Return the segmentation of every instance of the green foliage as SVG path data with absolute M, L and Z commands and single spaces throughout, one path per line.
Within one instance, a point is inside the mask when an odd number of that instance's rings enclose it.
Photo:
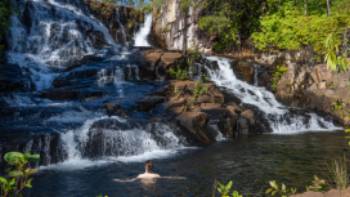
M 177 67 L 173 67 L 169 69 L 168 73 L 170 76 L 171 77 L 177 80 L 185 80 L 189 79 L 188 71 L 185 69 L 183 69 L 178 66 Z
M 9 152 L 4 155 L 4 161 L 10 166 L 5 177 L 0 176 L 0 189 L 2 197 L 15 196 L 23 196 L 24 190 L 32 188 L 32 176 L 37 173 L 37 169 L 33 168 L 29 166 L 31 162 L 35 162 L 39 161 L 40 157 L 38 154 L 23 153 L 17 152 Z
M 108 197 L 108 195 L 99 194 L 97 197 Z
M 345 155 L 344 157 L 333 161 L 329 166 L 329 171 L 332 179 L 337 189 L 342 190 L 347 188 L 349 181 L 348 183 L 348 178 L 347 161 Z
M 238 31 L 236 27 L 230 20 L 230 19 L 224 16 L 203 16 L 205 17 L 201 17 L 198 23 L 200 29 L 207 32 L 210 36 L 218 37 L 217 38 L 217 39 L 215 43 L 214 42 L 213 50 L 219 52 L 221 52 L 227 50 L 232 49 L 233 46 L 237 44 L 238 35 Z
M 262 4 L 262 0 L 258 1 L 254 0 L 230 0 L 224 1 L 210 0 L 202 1 L 203 14 L 199 21 L 199 26 L 204 32 L 208 34 L 214 42 L 213 50 L 220 52 L 227 50 L 231 50 L 235 48 L 239 48 L 250 36 L 250 34 L 258 29 L 259 25 L 259 19 L 262 13 L 263 8 Z
M 233 188 L 233 182 L 231 181 L 227 182 L 229 183 L 223 184 L 219 182 L 217 182 L 216 187 L 217 191 L 220 195 L 222 197 L 243 197 L 243 195 L 238 192 L 238 191 Z
M 271 86 L 272 89 L 275 90 L 276 90 L 278 83 L 283 75 L 288 71 L 288 67 L 287 66 L 279 65 L 278 65 L 274 71 L 272 75 Z
M 197 81 L 193 90 L 192 89 L 192 94 L 195 102 L 196 101 L 197 101 L 198 98 L 203 95 L 208 93 L 208 87 L 204 85 L 203 84 L 201 81 Z
M 337 100 L 336 102 L 332 103 L 332 110 L 335 111 L 340 111 L 344 109 L 345 105 L 345 103 L 341 100 Z
M 347 134 L 346 139 L 350 140 L 350 127 L 346 127 L 348 128 L 345 128 L 344 132 Z M 350 141 L 348 141 L 348 145 L 350 146 Z
M 325 180 L 324 179 L 320 179 L 318 176 L 314 176 L 314 178 L 311 185 L 307 186 L 306 189 L 308 191 L 321 192 L 326 191 L 327 187 L 327 184 Z
M 349 60 L 347 58 L 347 54 L 345 50 L 341 55 L 337 55 L 341 52 L 340 51 L 339 47 L 341 43 L 340 41 L 334 33 L 332 33 L 327 36 L 327 37 L 324 44 L 326 53 L 325 56 L 325 62 L 327 63 L 327 67 L 332 70 L 339 71 L 347 71 L 350 64 Z
M 292 195 L 296 193 L 296 189 L 294 188 L 288 188 L 285 184 L 281 183 L 282 184 L 277 183 L 274 179 L 273 181 L 270 181 L 269 184 L 270 187 L 265 191 L 266 194 L 270 196 L 283 197 L 287 197 Z

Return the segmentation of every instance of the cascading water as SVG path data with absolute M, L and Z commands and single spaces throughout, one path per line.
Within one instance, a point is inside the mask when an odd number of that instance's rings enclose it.
M 288 108 L 277 101 L 274 95 L 263 87 L 254 86 L 238 79 L 235 75 L 231 67 L 231 61 L 226 58 L 212 56 L 206 58 L 210 61 L 218 63 L 218 69 L 207 68 L 207 70 L 211 80 L 217 85 L 225 88 L 231 93 L 240 99 L 245 104 L 251 105 L 256 107 L 265 114 L 265 118 L 268 120 L 273 133 L 280 134 L 288 134 L 309 131 L 324 131 L 339 130 L 340 128 L 335 126 L 331 121 L 328 121 L 314 113 L 295 114 L 288 109 Z
M 121 51 L 117 49 L 124 49 L 115 43 L 108 29 L 99 20 L 92 16 L 82 0 L 73 1 L 61 0 L 13 0 L 13 6 L 16 10 L 11 19 L 11 26 L 8 38 L 10 48 L 7 52 L 8 63 L 20 65 L 21 71 L 30 76 L 32 82 L 35 86 L 34 92 L 20 92 L 0 97 L 6 104 L 6 114 L 0 114 L 0 130 L 8 132 L 12 135 L 14 144 L 20 139 L 22 144 L 14 148 L 27 151 L 39 152 L 43 158 L 42 165 L 48 165 L 58 163 L 69 168 L 93 165 L 106 161 L 116 160 L 125 162 L 132 161 L 142 161 L 149 158 L 168 156 L 183 147 L 183 141 L 175 134 L 174 129 L 163 123 L 148 123 L 147 118 L 142 119 L 147 124 L 139 125 L 132 122 L 133 118 L 124 119 L 117 116 L 108 116 L 104 106 L 113 103 L 124 108 L 133 107 L 138 99 L 142 98 L 155 88 L 155 84 L 139 83 L 132 83 L 139 80 L 139 70 L 136 58 L 132 57 L 134 50 Z M 151 18 L 147 17 L 144 29 L 141 34 L 146 38 L 150 28 Z M 44 96 L 56 91 L 60 92 L 54 96 L 69 95 L 62 100 Z M 13 130 L 24 135 L 29 138 L 23 138 L 19 135 L 14 134 Z M 120 20 L 119 26 L 123 28 Z
M 144 23 L 140 29 L 135 35 L 135 41 L 134 46 L 139 47 L 147 47 L 151 46 L 149 42 L 148 41 L 148 37 L 151 31 L 152 25 L 152 14 L 147 14 L 149 15 L 146 15 Z
M 8 62 L 18 65 L 24 69 L 27 69 L 37 90 L 41 90 L 50 87 L 52 81 L 56 75 L 55 70 L 64 68 L 69 66 L 89 55 L 103 53 L 106 47 L 118 48 L 105 26 L 91 15 L 80 1 L 70 3 L 53 0 L 30 0 L 28 1 L 13 1 L 13 7 L 17 8 L 15 13 L 11 16 L 11 26 L 9 34 L 9 43 L 10 49 L 7 55 Z M 75 4 L 80 5 L 79 8 Z

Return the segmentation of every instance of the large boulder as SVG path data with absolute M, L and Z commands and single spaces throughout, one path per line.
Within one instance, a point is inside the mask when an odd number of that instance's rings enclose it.
M 173 66 L 176 66 L 179 62 L 183 60 L 183 56 L 181 52 L 164 51 L 156 49 L 151 49 L 143 51 L 143 55 L 145 62 L 146 63 L 141 66 L 140 71 L 141 78 L 146 79 L 165 79 L 167 76 L 167 70 Z
M 207 129 L 208 117 L 205 113 L 201 112 L 184 112 L 179 115 L 176 118 L 180 126 L 186 130 L 196 138 L 196 140 L 197 140 L 203 144 L 209 144 L 214 142 L 215 140 L 213 136 L 211 136 L 210 132 L 209 134 Z

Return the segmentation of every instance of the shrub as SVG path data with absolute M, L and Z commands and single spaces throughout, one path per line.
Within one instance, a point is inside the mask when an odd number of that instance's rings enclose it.
M 169 76 L 177 80 L 185 80 L 189 79 L 188 71 L 185 69 L 183 69 L 178 66 L 177 67 L 173 67 L 168 70 L 168 74 L 171 75 Z
M 233 188 L 233 182 L 231 181 L 227 182 L 229 183 L 224 184 L 215 181 L 215 184 L 214 182 L 217 191 L 220 195 L 222 197 L 243 197 L 243 195 L 238 192 L 238 191 Z M 215 196 L 214 194 L 213 196 Z
M 300 13 L 300 12 L 296 7 L 292 5 L 292 1 L 284 4 L 280 10 L 272 14 L 262 17 L 260 31 L 258 32 L 254 32 L 251 37 L 256 48 L 263 50 L 272 47 L 272 48 L 292 50 L 298 50 L 306 46 L 311 46 L 315 52 L 322 54 L 325 50 L 324 45 L 324 41 L 330 33 L 340 34 L 344 32 L 345 28 L 350 25 L 350 17 L 346 14 L 336 14 L 329 17 L 324 14 L 317 14 L 306 16 Z M 340 43 L 340 36 L 337 41 Z
M 343 158 L 335 160 L 329 165 L 329 171 L 332 179 L 337 189 L 342 190 L 347 188 L 348 184 L 348 180 L 347 161 L 345 155 Z
M 30 162 L 35 162 L 39 161 L 40 157 L 38 154 L 23 153 L 17 152 L 9 152 L 4 155 L 4 160 L 9 166 L 9 168 L 6 176 L 0 176 L 0 189 L 2 197 L 15 196 L 23 196 L 24 189 L 28 189 L 32 187 L 32 175 L 36 174 L 38 169 L 30 167 Z

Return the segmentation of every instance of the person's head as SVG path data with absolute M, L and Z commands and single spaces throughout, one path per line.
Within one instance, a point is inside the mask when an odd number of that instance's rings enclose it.
M 153 165 L 152 161 L 149 160 L 145 162 L 145 172 L 152 172 L 153 166 Z

